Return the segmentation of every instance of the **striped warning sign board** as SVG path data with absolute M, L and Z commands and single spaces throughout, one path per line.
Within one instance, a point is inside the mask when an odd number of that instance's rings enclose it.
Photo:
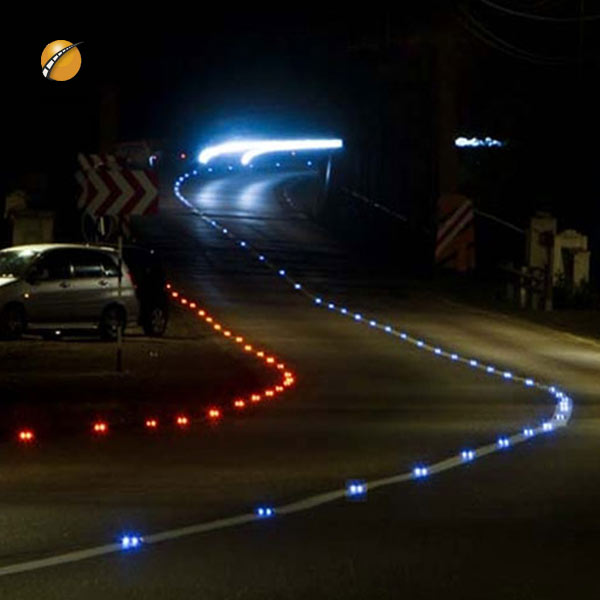
M 78 159 L 80 169 L 76 174 L 76 178 L 81 187 L 81 193 L 78 204 L 80 209 L 97 217 L 112 215 L 122 217 L 132 215 L 145 215 L 157 212 L 158 208 L 158 183 L 155 171 L 141 169 L 137 170 L 125 168 L 115 156 L 96 154 L 87 155 L 79 154 Z
M 462 272 L 470 271 L 475 267 L 474 211 L 472 202 L 464 196 L 457 194 L 448 194 L 441 197 L 438 202 L 438 223 L 435 252 L 436 264 Z

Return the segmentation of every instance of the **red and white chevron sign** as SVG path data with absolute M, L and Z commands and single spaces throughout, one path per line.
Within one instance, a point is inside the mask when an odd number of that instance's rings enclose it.
M 95 216 L 111 215 L 115 216 L 144 215 L 155 213 L 158 209 L 158 184 L 156 173 L 151 170 L 135 170 L 124 167 L 115 156 L 95 154 L 89 155 L 78 154 L 78 160 L 81 170 L 76 173 L 76 178 L 82 189 L 78 204 L 80 209 Z
M 472 202 L 467 198 L 458 194 L 448 194 L 442 196 L 438 202 L 438 225 L 435 252 L 436 263 L 463 272 L 473 269 L 475 265 L 474 232 L 474 210 Z

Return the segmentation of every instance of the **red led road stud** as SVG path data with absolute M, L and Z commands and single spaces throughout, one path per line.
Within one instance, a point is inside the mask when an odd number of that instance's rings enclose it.
M 35 436 L 32 430 L 27 429 L 19 431 L 18 436 L 19 441 L 23 443 L 29 443 L 33 441 L 35 437 Z
M 173 298 L 177 298 L 179 295 L 179 293 L 175 291 L 174 290 L 171 294 Z
M 108 431 L 108 426 L 107 422 L 99 421 L 94 423 L 92 429 L 94 433 L 99 434 L 106 434 Z
M 156 429 L 158 425 L 158 421 L 156 419 L 150 418 L 152 419 L 147 419 L 145 422 L 145 427 L 149 429 Z
M 221 418 L 222 414 L 220 409 L 216 408 L 210 408 L 208 411 L 208 416 L 211 420 L 215 420 Z
M 265 395 L 268 397 L 273 397 L 274 395 L 274 391 L 269 389 L 265 391 Z
M 236 399 L 234 402 L 234 407 L 238 409 L 241 409 L 245 408 L 246 404 L 244 400 L 242 399 Z
M 258 394 L 252 394 L 251 397 L 251 401 L 252 403 L 256 403 L 260 402 L 261 398 L 262 397 Z
M 179 415 L 176 419 L 176 424 L 180 427 L 185 427 L 189 425 L 189 421 L 188 417 L 183 415 Z

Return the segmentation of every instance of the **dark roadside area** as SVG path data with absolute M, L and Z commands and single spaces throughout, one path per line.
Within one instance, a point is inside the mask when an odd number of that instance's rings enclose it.
M 29 334 L 19 341 L 2 342 L 0 346 L 1 436 L 5 441 L 13 439 L 22 428 L 33 428 L 37 439 L 50 439 L 68 434 L 89 434 L 95 422 L 104 421 L 114 430 L 144 429 L 146 419 L 155 419 L 159 428 L 176 428 L 176 415 L 185 414 L 190 420 L 190 425 L 205 419 L 207 407 L 216 406 L 225 411 L 231 410 L 234 399 L 271 383 L 272 374 L 241 352 L 237 346 L 216 336 L 209 327 L 173 305 L 169 326 L 163 338 L 144 337 L 140 329 L 134 329 L 124 337 L 122 373 L 116 370 L 116 344 L 102 341 L 92 336 L 68 336 L 50 342 Z
M 506 284 L 475 276 L 462 276 L 457 274 L 440 272 L 425 285 L 421 285 L 421 291 L 436 296 L 440 296 L 454 303 L 461 303 L 473 308 L 501 313 L 508 316 L 576 335 L 600 341 L 600 310 L 589 308 L 556 308 L 550 311 L 538 310 L 530 308 L 520 308 L 506 299 Z
M 336 238 L 353 256 L 357 271 L 367 272 L 373 286 L 385 287 L 389 294 L 401 297 L 418 296 L 429 302 L 444 302 L 472 309 L 493 312 L 559 331 L 600 341 L 600 294 L 592 292 L 578 308 L 567 307 L 560 290 L 556 290 L 553 311 L 530 308 L 520 308 L 512 298 L 509 277 L 497 266 L 485 268 L 481 266 L 472 273 L 464 274 L 439 268 L 415 273 L 420 265 L 411 263 L 411 258 L 415 252 L 412 232 L 390 216 L 347 195 L 336 197 L 327 208 L 318 203 L 318 179 L 299 176 L 280 186 L 278 192 L 282 201 L 308 217 L 316 225 Z

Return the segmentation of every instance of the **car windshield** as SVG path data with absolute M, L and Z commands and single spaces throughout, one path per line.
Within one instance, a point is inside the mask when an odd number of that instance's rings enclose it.
M 38 253 L 31 250 L 9 250 L 0 252 L 0 277 L 19 277 L 23 276 L 29 266 Z

